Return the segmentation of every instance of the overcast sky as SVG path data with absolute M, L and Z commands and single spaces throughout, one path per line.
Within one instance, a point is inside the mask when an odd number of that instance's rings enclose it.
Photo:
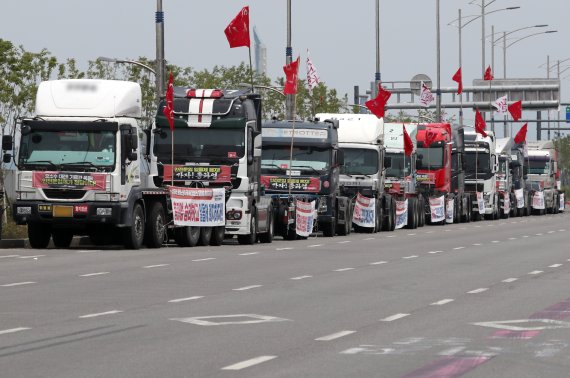
M 76 58 L 81 68 L 89 61 L 101 56 L 135 59 L 140 56 L 153 58 L 155 54 L 155 29 L 154 16 L 156 0 L 49 0 L 3 1 L 0 38 L 23 45 L 26 50 L 35 51 L 46 48 L 59 59 Z M 210 68 L 216 65 L 235 65 L 248 59 L 247 48 L 229 49 L 223 30 L 243 6 L 250 5 L 251 19 L 267 48 L 269 76 L 283 76 L 282 67 L 285 60 L 286 32 L 286 0 L 163 0 L 165 15 L 165 54 L 168 61 L 181 66 L 191 66 L 197 69 Z M 323 81 L 351 99 L 354 84 L 366 89 L 374 78 L 375 66 L 375 0 L 292 0 L 292 43 L 295 57 L 300 53 L 304 62 L 307 47 Z M 549 28 L 521 31 L 511 36 L 518 37 L 548 29 L 559 30 L 556 34 L 539 35 L 519 42 L 507 49 L 507 77 L 546 77 L 546 68 L 538 68 L 550 54 L 552 62 L 570 57 L 566 49 L 570 35 L 570 2 L 566 0 L 496 0 L 486 11 L 513 6 L 521 6 L 519 10 L 499 12 L 486 17 L 488 35 L 493 24 L 497 33 L 537 24 L 549 24 Z M 383 81 L 410 80 L 415 74 L 422 73 L 436 80 L 436 65 L 435 0 L 381 0 L 381 71 Z M 480 13 L 480 6 L 470 5 L 468 0 L 441 0 L 442 86 L 452 86 L 451 77 L 458 67 L 458 28 L 446 24 L 457 18 L 458 8 L 462 8 L 464 16 Z M 478 19 L 463 29 L 463 75 L 465 86 L 481 75 L 481 23 Z M 502 77 L 503 60 L 501 46 L 495 50 L 496 77 Z M 486 44 L 487 65 L 491 62 L 490 46 Z M 570 91 L 563 92 L 562 100 L 570 100 Z M 562 81 L 562 88 L 570 84 L 570 78 Z M 306 75 L 303 64 L 300 75 Z M 561 76 L 570 75 L 570 69 Z

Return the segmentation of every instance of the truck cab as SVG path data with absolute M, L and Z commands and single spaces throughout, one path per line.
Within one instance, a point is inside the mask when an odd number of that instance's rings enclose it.
M 559 194 L 560 196 L 558 181 L 560 177 L 560 173 L 558 169 L 557 156 L 557 151 L 553 141 L 528 142 L 528 159 L 529 165 L 527 186 L 533 191 L 541 193 L 544 197 L 545 212 L 550 213 L 557 213 L 559 208 Z

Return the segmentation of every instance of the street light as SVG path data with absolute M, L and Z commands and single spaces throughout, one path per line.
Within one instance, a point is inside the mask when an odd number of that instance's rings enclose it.
M 156 75 L 156 71 L 152 68 L 149 66 L 137 61 L 120 59 L 105 57 L 98 57 L 97 60 L 105 62 L 113 63 L 126 64 L 131 64 L 139 66 L 145 69 L 155 75 Z
M 533 33 L 517 39 L 509 44 L 506 43 L 505 32 L 503 36 L 504 40 L 503 43 L 503 47 L 504 69 L 504 76 L 506 79 L 506 70 L 507 64 L 506 59 L 507 57 L 506 52 L 508 48 L 519 42 L 534 36 L 536 36 L 544 34 L 550 34 L 555 33 L 558 31 L 556 30 L 547 30 L 549 31 Z
M 253 89 L 254 88 L 269 90 L 281 95 L 282 96 L 286 97 L 286 96 L 282 91 L 283 87 L 276 87 L 260 85 L 253 85 Z M 238 86 L 241 87 L 247 87 L 251 88 L 253 84 L 249 83 L 239 83 Z

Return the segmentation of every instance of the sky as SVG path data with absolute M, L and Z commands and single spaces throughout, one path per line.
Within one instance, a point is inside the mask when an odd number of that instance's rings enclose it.
M 46 48 L 61 61 L 75 57 L 80 67 L 87 68 L 87 62 L 101 56 L 132 59 L 142 56 L 155 57 L 155 0 L 100 0 L 96 1 L 74 0 L 20 0 L 3 2 L 1 6 L 3 17 L 0 27 L 0 38 L 22 45 L 27 51 L 37 51 Z M 168 62 L 197 69 L 211 68 L 215 65 L 235 65 L 248 60 L 247 48 L 230 49 L 223 30 L 243 6 L 250 5 L 250 19 L 267 48 L 269 77 L 283 76 L 282 67 L 285 61 L 287 0 L 162 0 L 165 17 L 165 55 Z M 375 0 L 292 0 L 292 45 L 295 57 L 300 54 L 304 62 L 307 48 L 323 82 L 353 99 L 353 85 L 360 85 L 362 92 L 375 78 Z M 486 8 L 488 12 L 505 7 L 520 6 L 518 10 L 497 12 L 486 17 L 486 35 L 494 24 L 496 33 L 539 24 L 549 24 L 548 28 L 527 30 L 512 34 L 515 39 L 538 31 L 557 30 L 554 34 L 539 35 L 520 41 L 507 49 L 507 77 L 546 77 L 546 61 L 549 54 L 552 62 L 570 58 L 570 51 L 565 50 L 570 33 L 570 2 L 566 0 L 496 0 Z M 381 14 L 381 72 L 383 81 L 405 81 L 420 73 L 428 75 L 435 83 L 436 77 L 436 0 L 380 0 Z M 457 18 L 459 7 L 465 16 L 480 13 L 481 0 L 477 0 L 478 5 L 469 4 L 470 0 L 440 0 L 441 48 L 441 87 L 455 86 L 451 79 L 458 67 L 458 29 L 449 23 Z M 466 86 L 481 75 L 481 21 L 477 20 L 463 28 L 463 79 Z M 495 49 L 495 77 L 503 77 L 502 45 Z M 563 91 L 570 83 L 570 77 L 562 80 L 562 101 L 570 102 L 570 91 Z M 486 44 L 486 65 L 491 63 L 490 42 Z M 300 75 L 305 75 L 304 64 Z M 570 75 L 570 69 L 561 76 Z

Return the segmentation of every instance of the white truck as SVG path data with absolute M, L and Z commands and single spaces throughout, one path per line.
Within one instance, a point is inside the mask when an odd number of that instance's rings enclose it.
M 374 199 L 374 219 L 368 227 L 353 223 L 354 231 L 359 232 L 377 232 L 383 230 L 393 231 L 396 226 L 396 199 L 384 192 L 385 171 L 384 162 L 384 121 L 371 114 L 340 114 L 320 113 L 315 116 L 319 119 L 337 119 L 339 123 L 338 135 L 340 148 L 344 151 L 344 166 L 341 167 L 339 188 L 341 195 L 352 198 L 354 206 L 358 195 Z
M 553 141 L 544 141 L 530 142 L 527 144 L 529 165 L 527 187 L 531 190 L 543 196 L 543 206 L 537 206 L 533 205 L 533 210 L 538 214 L 542 214 L 546 213 L 555 214 L 559 212 L 560 206 L 560 189 L 558 180 L 560 176 L 557 160 L 558 160 L 557 151 Z

